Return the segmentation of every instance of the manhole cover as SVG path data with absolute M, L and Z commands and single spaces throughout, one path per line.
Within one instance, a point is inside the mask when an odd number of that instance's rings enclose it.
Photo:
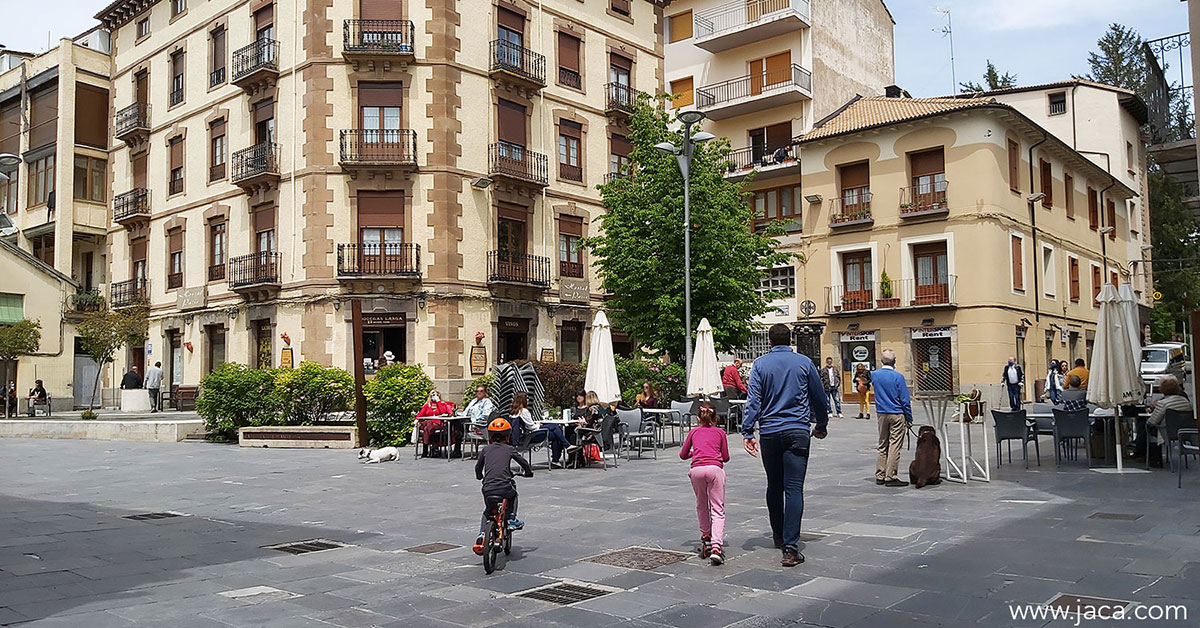
M 1052 609 L 1061 609 L 1072 614 L 1084 613 L 1089 614 L 1095 614 L 1101 609 L 1110 616 L 1117 608 L 1126 608 L 1132 603 L 1128 601 L 1103 598 L 1090 596 L 1060 593 L 1045 604 Z
M 586 561 L 601 564 L 618 567 L 650 571 L 656 568 L 683 561 L 689 558 L 691 554 L 666 550 L 638 547 L 630 547 L 585 559 Z
M 338 548 L 347 546 L 343 543 L 321 539 L 314 539 L 312 540 L 267 546 L 262 547 L 265 549 L 271 549 L 291 554 L 302 554 Z
M 589 583 L 578 583 L 562 582 L 557 584 L 551 585 L 517 594 L 517 597 L 521 597 L 563 605 L 568 605 L 592 599 L 620 591 L 620 589 L 602 587 Z
M 431 554 L 458 548 L 462 546 L 438 542 L 406 548 L 405 551 L 414 553 L 425 554 Z
M 124 518 L 132 520 L 141 521 L 153 520 L 178 517 L 185 516 L 181 513 L 166 511 L 162 512 L 155 512 L 124 516 Z
M 1096 519 L 1116 520 L 1133 521 L 1138 520 L 1144 516 L 1141 514 L 1111 513 L 1101 512 L 1097 512 L 1089 516 L 1089 518 Z

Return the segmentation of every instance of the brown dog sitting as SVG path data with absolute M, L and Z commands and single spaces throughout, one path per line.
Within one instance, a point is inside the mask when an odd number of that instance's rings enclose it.
M 941 446 L 935 429 L 931 426 L 922 426 L 919 430 L 915 457 L 909 467 L 910 482 L 916 489 L 928 485 L 935 485 L 941 483 L 940 470 Z

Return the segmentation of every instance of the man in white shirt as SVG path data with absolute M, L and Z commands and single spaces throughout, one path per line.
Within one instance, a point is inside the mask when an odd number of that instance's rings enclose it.
M 1011 411 L 1020 410 L 1022 401 L 1021 396 L 1021 389 L 1024 384 L 1024 375 L 1022 367 L 1015 362 L 1015 358 L 1010 356 L 1002 372 L 1002 382 L 1005 386 L 1008 394 L 1008 398 Z
M 153 367 L 148 369 L 144 380 L 144 386 L 148 391 L 150 402 L 151 412 L 154 413 L 158 412 L 161 398 L 161 386 L 163 378 L 163 372 L 161 368 L 161 362 L 156 362 Z

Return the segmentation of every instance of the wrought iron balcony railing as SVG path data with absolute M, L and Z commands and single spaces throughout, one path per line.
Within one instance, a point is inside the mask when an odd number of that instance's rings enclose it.
M 399 164 L 416 165 L 416 131 L 409 129 L 378 130 L 370 129 L 354 129 L 340 131 L 340 161 L 344 164 Z
M 637 91 L 628 85 L 621 83 L 610 82 L 605 85 L 606 107 L 606 111 L 611 112 L 632 113 L 637 100 Z
M 798 158 L 798 150 L 796 146 L 790 145 L 769 150 L 762 146 L 755 146 L 738 149 L 731 151 L 729 156 L 730 162 L 727 168 L 727 173 L 735 174 L 766 167 L 782 165 L 788 163 L 795 163 Z
M 208 281 L 218 281 L 226 278 L 226 265 L 222 262 L 217 264 L 213 264 L 208 267 Z
M 414 54 L 414 25 L 411 20 L 350 19 L 344 21 L 343 36 L 343 47 L 345 51 L 355 53 L 371 53 L 405 55 Z
M 113 221 L 120 222 L 136 218 L 148 218 L 150 214 L 149 199 L 149 191 L 144 188 L 137 188 L 113 197 Z
M 550 283 L 551 260 L 547 257 L 537 256 L 501 250 L 493 250 L 488 253 L 488 283 L 512 283 L 538 287 L 548 287 Z
M 543 186 L 548 184 L 548 161 L 546 155 L 531 151 L 520 145 L 502 141 L 489 145 L 489 174 L 507 176 Z
M 559 273 L 561 277 L 580 278 L 585 278 L 585 268 L 583 262 L 561 261 L 560 259 L 559 268 Z
M 901 218 L 948 213 L 947 195 L 948 181 L 943 180 L 932 183 L 900 188 L 900 198 L 899 211 Z
M 145 103 L 134 103 L 116 112 L 114 116 L 114 134 L 120 138 L 139 130 L 148 132 L 150 127 L 149 118 L 149 105 Z
M 279 284 L 279 253 L 274 251 L 264 251 L 231 258 L 228 271 L 228 282 L 231 288 L 237 288 Z
M 367 276 L 421 276 L 420 258 L 420 245 L 413 243 L 395 243 L 367 244 L 350 243 L 337 245 L 337 269 L 340 276 L 362 277 Z
M 767 95 L 779 90 L 795 87 L 810 91 L 812 78 L 810 72 L 796 64 L 791 64 L 790 68 L 739 77 L 696 89 L 696 104 L 701 109 L 718 106 L 745 98 Z
M 148 304 L 148 281 L 142 277 L 113 283 L 110 288 L 110 300 L 113 307 L 118 308 Z
M 913 278 L 890 280 L 886 282 L 873 282 L 868 285 L 846 287 L 842 285 L 826 287 L 826 313 L 830 314 L 910 308 L 952 306 L 956 305 L 956 275 L 942 274 L 936 277 Z
M 862 192 L 854 196 L 831 199 L 830 204 L 830 227 L 834 228 L 873 224 L 871 209 L 872 194 L 868 192 Z
M 231 155 L 232 169 L 232 182 L 237 183 L 262 175 L 270 174 L 279 175 L 279 145 L 271 142 L 264 142 L 236 152 Z
M 520 77 L 541 86 L 545 86 L 545 56 L 506 40 L 497 39 L 492 41 L 490 45 L 490 72 L 503 71 Z
M 225 82 L 226 78 L 226 68 L 223 66 L 212 70 L 209 74 L 209 87 L 215 87 Z
M 582 88 L 582 78 L 579 72 L 565 68 L 560 67 L 558 81 L 562 85 L 578 89 Z
M 278 71 L 279 43 L 274 39 L 261 38 L 244 47 L 239 49 L 232 54 L 232 80 L 236 82 L 251 75 L 260 70 Z

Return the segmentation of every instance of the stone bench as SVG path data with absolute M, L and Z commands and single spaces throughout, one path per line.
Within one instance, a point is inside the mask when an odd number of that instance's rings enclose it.
M 247 447 L 282 448 L 317 448 L 350 449 L 359 448 L 356 426 L 322 425 L 320 426 L 270 426 L 244 427 L 239 429 L 238 441 L 240 446 Z
M 185 439 L 189 434 L 204 434 L 204 421 L 193 419 L 157 421 L 151 420 L 88 420 L 19 419 L 15 420 L 0 420 L 0 437 L 21 438 L 86 439 L 155 442 L 177 442 Z

